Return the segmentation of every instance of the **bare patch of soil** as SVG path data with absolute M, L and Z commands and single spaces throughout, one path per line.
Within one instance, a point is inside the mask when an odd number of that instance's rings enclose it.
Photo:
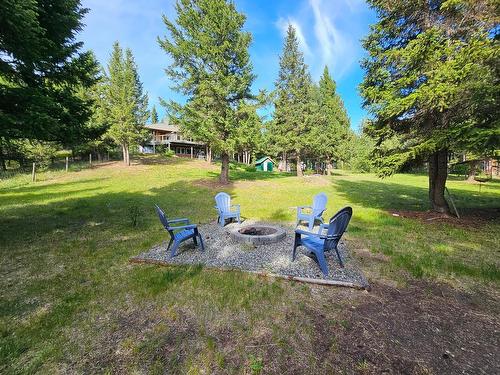
M 500 220 L 500 208 L 492 208 L 488 209 L 461 209 L 459 212 L 460 218 L 453 216 L 446 215 L 431 211 L 419 211 L 397 210 L 390 210 L 389 212 L 392 216 L 396 217 L 417 219 L 423 223 L 429 224 L 438 223 L 444 223 L 456 226 L 467 227 L 479 227 L 488 222 Z
M 233 188 L 233 183 L 231 182 L 228 184 L 221 184 L 218 178 L 214 178 L 212 179 L 200 179 L 192 182 L 191 184 L 198 187 L 207 188 L 212 190 L 229 189 Z
M 500 369 L 500 348 L 498 344 L 498 320 L 499 302 L 485 295 L 486 299 L 480 302 L 474 296 L 453 290 L 446 286 L 419 282 L 403 289 L 399 289 L 381 284 L 374 285 L 371 294 L 349 311 L 346 327 L 337 331 L 339 352 L 331 358 L 338 361 L 339 365 L 348 361 L 352 370 L 366 367 L 370 372 L 403 373 L 413 374 L 418 373 L 454 374 L 459 373 L 498 373 Z
M 294 368 L 299 373 L 348 373 L 425 374 L 500 373 L 499 319 L 499 300 L 483 293 L 481 301 L 477 296 L 454 290 L 444 285 L 417 282 L 401 289 L 383 284 L 374 284 L 371 292 L 359 292 L 311 287 L 318 292 L 313 294 L 314 302 L 306 306 L 305 312 L 312 331 L 309 338 L 314 357 L 313 365 L 305 363 L 301 366 L 295 361 L 284 363 L 274 363 L 273 367 L 289 373 L 286 369 Z M 276 358 L 281 353 L 271 346 L 266 353 L 265 358 Z

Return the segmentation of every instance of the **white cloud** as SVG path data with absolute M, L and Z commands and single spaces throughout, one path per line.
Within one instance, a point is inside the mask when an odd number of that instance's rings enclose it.
M 298 21 L 293 18 L 289 17 L 289 19 L 279 18 L 275 25 L 281 30 L 283 36 L 286 36 L 288 25 L 291 24 L 295 29 L 299 46 L 302 51 L 306 56 L 311 55 L 311 50 L 307 42 L 303 32 L 302 28 L 298 22 Z
M 340 79 L 357 64 L 361 54 L 359 42 L 360 14 L 365 8 L 363 0 L 303 0 L 297 10 L 292 14 L 285 17 L 280 17 L 275 24 L 285 36 L 289 22 L 297 31 L 297 37 L 311 70 L 312 76 L 318 79 L 322 72 L 325 65 L 329 67 L 335 78 Z
M 352 64 L 356 62 L 356 58 L 354 44 L 347 34 L 343 34 L 328 15 L 329 13 L 327 9 L 324 9 L 322 0 L 309 0 L 309 4 L 313 11 L 314 19 L 314 31 L 318 44 L 322 59 L 322 65 L 327 65 L 332 66 L 337 76 L 342 76 L 350 68 Z

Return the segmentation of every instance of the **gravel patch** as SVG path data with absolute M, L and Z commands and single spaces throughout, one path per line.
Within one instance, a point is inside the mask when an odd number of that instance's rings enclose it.
M 330 252 L 326 254 L 329 271 L 329 277 L 323 276 L 316 261 L 309 257 L 305 248 L 301 246 L 297 250 L 297 256 L 295 261 L 291 260 L 294 237 L 294 227 L 272 224 L 284 229 L 287 235 L 281 242 L 256 246 L 244 243 L 235 242 L 231 237 L 231 232 L 246 225 L 270 224 L 251 220 L 247 220 L 240 225 L 234 223 L 222 228 L 214 222 L 207 224 L 199 225 L 199 230 L 205 240 L 205 251 L 201 252 L 190 240 L 182 244 L 176 257 L 170 259 L 167 250 L 168 240 L 131 259 L 132 262 L 138 262 L 180 265 L 200 264 L 206 267 L 222 269 L 235 269 L 286 278 L 328 284 L 335 284 L 363 288 L 369 288 L 368 282 L 360 269 L 349 253 L 344 239 L 339 245 L 339 252 L 344 263 L 344 268 L 340 267 L 335 252 Z

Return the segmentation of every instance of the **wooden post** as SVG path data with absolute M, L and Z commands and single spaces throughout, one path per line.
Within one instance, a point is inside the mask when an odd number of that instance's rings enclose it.
M 32 182 L 36 182 L 36 167 L 35 162 L 33 162 L 32 169 Z
M 191 159 L 193 159 L 193 146 L 191 146 Z
M 92 155 L 90 152 L 89 157 L 89 163 L 91 169 L 92 167 Z
M 66 156 L 65 167 L 65 171 L 68 172 L 69 162 L 69 158 L 70 157 Z

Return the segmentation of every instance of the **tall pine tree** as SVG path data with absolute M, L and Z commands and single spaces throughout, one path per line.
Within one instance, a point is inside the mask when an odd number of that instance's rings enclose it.
M 488 151 L 500 147 L 500 102 L 498 98 L 500 78 L 500 46 L 497 4 L 488 0 L 420 0 L 416 1 L 390 0 L 369 0 L 379 19 L 363 43 L 370 56 L 362 63 L 366 73 L 361 92 L 365 99 L 365 107 L 375 116 L 369 131 L 378 139 L 377 160 L 380 173 L 384 175 L 390 174 L 417 160 L 428 160 L 429 198 L 432 209 L 439 212 L 448 213 L 449 207 L 444 195 L 447 176 L 447 163 L 450 150 Z M 397 138 L 398 142 L 389 142 L 393 138 Z
M 278 78 L 275 84 L 275 108 L 271 130 L 273 142 L 282 153 L 285 163 L 290 152 L 295 156 L 297 176 L 303 176 L 302 163 L 302 156 L 306 150 L 309 140 L 310 130 L 313 122 L 314 110 L 311 106 L 313 102 L 313 87 L 310 75 L 302 53 L 299 48 L 296 32 L 292 25 L 289 24 L 283 52 L 280 58 L 280 68 Z
M 77 33 L 82 29 L 82 20 L 87 10 L 82 8 L 79 0 L 66 1 L 56 0 L 10 0 L 0 2 L 0 157 L 2 144 L 17 139 L 56 141 L 67 143 L 73 143 L 86 136 L 85 124 L 90 114 L 88 104 L 77 95 L 79 87 L 92 85 L 95 78 L 92 74 L 96 63 L 89 54 L 81 52 L 83 43 L 76 40 Z
M 347 157 L 345 151 L 348 143 L 351 138 L 350 121 L 341 98 L 336 91 L 336 84 L 330 75 L 326 65 L 319 82 L 319 90 L 318 94 L 319 106 L 317 113 L 316 120 L 313 126 L 311 139 L 313 143 L 312 148 L 317 156 L 326 162 L 327 169 L 327 173 L 331 174 L 333 161 L 345 161 Z
M 147 94 L 143 93 L 143 88 L 138 75 L 137 68 L 131 50 L 127 49 L 123 52 L 117 41 L 113 46 L 113 51 L 108 66 L 106 95 L 110 127 L 107 134 L 117 143 L 122 146 L 123 160 L 126 165 L 130 165 L 130 146 L 135 145 L 146 137 L 146 132 L 144 125 L 149 115 L 147 108 L 148 104 Z
M 154 124 L 158 123 L 159 119 L 157 111 L 155 106 L 153 106 L 151 111 L 150 114 L 151 123 Z
M 248 50 L 251 40 L 251 34 L 242 30 L 246 17 L 237 11 L 233 2 L 224 0 L 183 0 L 176 3 L 177 16 L 175 22 L 163 17 L 169 35 L 159 41 L 161 46 L 171 57 L 173 62 L 166 70 L 168 75 L 176 84 L 175 89 L 187 98 L 186 104 L 182 104 L 172 101 L 163 103 L 180 124 L 184 132 L 197 140 L 205 142 L 216 152 L 221 154 L 222 161 L 220 183 L 229 182 L 229 155 L 236 150 L 238 134 L 238 107 L 242 100 L 250 97 L 250 87 L 254 79 Z

